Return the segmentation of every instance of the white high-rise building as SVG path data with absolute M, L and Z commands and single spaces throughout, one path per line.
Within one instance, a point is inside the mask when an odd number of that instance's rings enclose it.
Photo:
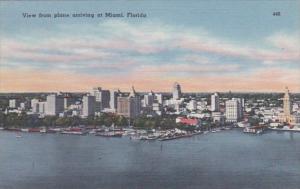
M 163 104 L 163 95 L 161 94 L 155 94 L 155 99 L 159 104 Z
M 215 94 L 211 95 L 211 111 L 215 112 L 219 112 L 220 110 L 220 103 L 218 93 L 213 93 Z
M 187 105 L 187 109 L 189 109 L 191 111 L 195 111 L 197 108 L 197 101 L 193 99 L 193 100 L 190 101 Z
M 9 102 L 9 108 L 18 108 L 20 105 L 20 100 L 18 99 L 10 99 Z
M 32 99 L 31 102 L 31 106 L 33 114 L 34 113 L 39 113 L 39 100 L 37 99 Z
M 95 96 L 87 95 L 85 96 L 83 96 L 82 103 L 82 116 L 84 117 L 93 116 L 95 113 Z
M 175 100 L 176 100 L 180 99 L 182 94 L 181 91 L 181 87 L 176 81 L 173 85 L 172 92 L 174 101 Z
M 47 98 L 46 113 L 45 111 L 46 115 L 57 115 L 62 112 L 64 111 L 64 98 L 61 96 L 59 96 L 55 94 L 50 94 L 52 95 L 48 95 Z
M 39 102 L 38 105 L 38 113 L 41 114 L 45 114 L 47 105 L 47 102 L 45 101 L 41 101 L 43 102 Z
M 225 103 L 226 109 L 225 114 L 227 123 L 228 122 L 238 122 L 242 117 L 242 110 L 241 101 L 238 99 L 233 98 L 232 100 L 227 100 Z

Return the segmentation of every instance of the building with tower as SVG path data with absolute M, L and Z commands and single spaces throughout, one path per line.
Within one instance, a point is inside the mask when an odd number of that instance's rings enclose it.
M 132 89 L 132 90 L 129 96 L 127 97 L 125 97 L 121 96 L 117 98 L 117 114 L 126 117 L 130 118 L 134 118 L 140 115 L 141 111 L 141 101 L 140 97 L 136 92 L 133 86 Z
M 285 88 L 285 93 L 283 99 L 283 111 L 284 109 L 285 122 L 291 123 L 289 122 L 291 122 L 292 106 L 291 100 L 290 97 L 290 93 L 288 89 L 288 87 Z
M 175 82 L 173 85 L 172 92 L 173 96 L 173 100 L 177 100 L 181 98 L 182 94 L 181 89 L 181 85 L 180 87 L 179 83 Z

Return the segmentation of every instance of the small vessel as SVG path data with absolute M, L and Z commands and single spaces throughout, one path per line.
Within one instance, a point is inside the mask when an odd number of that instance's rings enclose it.
M 42 128 L 41 130 L 40 128 L 40 133 L 46 133 L 47 132 L 46 128 Z
M 249 133 L 258 134 L 262 134 L 264 130 L 263 129 L 265 128 L 258 126 L 254 126 L 252 127 L 245 127 L 243 130 L 244 133 Z
M 105 132 L 103 133 L 96 133 L 95 136 L 110 137 L 122 137 L 123 134 L 120 132 Z
M 29 132 L 29 129 L 27 128 L 23 128 L 22 127 L 21 132 Z
M 74 135 L 83 135 L 86 133 L 79 131 L 62 131 L 61 134 L 65 134 Z
M 140 140 L 154 140 L 158 139 L 158 136 L 153 135 L 149 135 L 147 136 L 140 136 Z
M 29 127 L 28 132 L 40 132 L 40 129 L 38 128 L 30 128 Z

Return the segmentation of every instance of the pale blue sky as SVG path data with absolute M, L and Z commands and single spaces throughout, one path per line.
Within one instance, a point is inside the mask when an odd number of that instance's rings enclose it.
M 8 73 L 14 69 L 18 68 L 20 72 L 37 72 L 59 71 L 68 75 L 81 74 L 87 77 L 92 77 L 99 82 L 103 81 L 103 77 L 110 78 L 117 76 L 131 77 L 120 84 L 135 83 L 137 78 L 155 83 L 159 77 L 167 83 L 174 79 L 185 83 L 206 77 L 219 79 L 223 77 L 234 83 L 238 77 L 254 78 L 250 81 L 252 87 L 265 81 L 254 79 L 266 73 L 282 71 L 282 75 L 287 74 L 292 77 L 279 77 L 277 83 L 290 85 L 296 90 L 300 90 L 295 80 L 300 79 L 295 70 L 299 70 L 299 53 L 300 1 L 294 0 L 283 1 L 277 0 L 258 1 L 254 0 L 214 1 L 128 1 L 53 1 L 30 1 L 26 2 L 16 1 L 1 1 L 0 33 L 1 37 L 1 65 L 3 72 Z M 120 13 L 134 12 L 147 14 L 147 18 L 39 18 L 23 18 L 22 13 L 49 13 L 53 14 L 58 12 L 63 13 L 103 13 L 107 12 Z M 237 90 L 246 90 L 240 82 L 232 87 Z M 2 90 L 14 90 L 6 86 L 5 76 L 2 83 Z M 275 90 L 281 86 L 273 86 L 264 90 Z M 115 87 L 118 83 L 110 84 L 104 83 L 109 87 Z M 273 12 L 279 11 L 281 16 L 273 16 Z M 168 90 L 163 86 L 158 86 L 158 90 Z M 188 90 L 196 90 L 190 85 Z M 208 87 L 203 90 L 214 90 Z M 77 87 L 69 90 L 79 90 Z M 263 90 L 263 87 L 257 89 Z

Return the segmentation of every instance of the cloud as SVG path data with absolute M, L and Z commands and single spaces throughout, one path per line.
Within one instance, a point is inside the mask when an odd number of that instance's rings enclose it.
M 206 66 L 208 65 L 203 66 L 195 64 L 191 64 L 187 63 L 188 64 L 167 64 L 155 66 L 143 66 L 139 67 L 138 72 L 144 72 L 142 73 L 149 72 L 153 72 L 157 73 L 161 72 L 168 73 L 176 73 L 180 72 L 193 73 L 209 73 L 214 72 L 212 73 L 223 72 L 231 72 L 236 71 L 241 67 L 238 65 L 221 65 L 215 66 L 217 65 L 212 65 Z
M 300 50 L 300 34 L 298 33 L 293 33 L 287 34 L 283 32 L 277 32 L 279 33 L 274 33 L 274 34 L 266 38 L 266 41 L 270 43 L 275 47 L 282 49 L 286 49 L 290 51 L 297 52 L 299 52 Z
M 104 85 L 108 87 L 126 89 L 129 85 L 134 84 L 142 90 L 149 88 L 160 90 L 168 90 L 174 81 L 179 79 L 185 85 L 187 90 L 196 91 L 200 89 L 212 90 L 248 90 L 252 87 L 261 90 L 280 90 L 282 85 L 290 85 L 295 90 L 299 90 L 299 83 L 298 70 L 293 69 L 292 65 L 297 67 L 300 61 L 299 50 L 299 35 L 282 32 L 271 34 L 255 45 L 242 44 L 242 42 L 218 37 L 202 28 L 185 28 L 181 26 L 173 26 L 162 23 L 145 22 L 138 24 L 133 24 L 121 21 L 107 21 L 94 25 L 89 25 L 88 28 L 80 26 L 63 26 L 56 32 L 61 34 L 52 34 L 44 38 L 23 38 L 19 36 L 18 40 L 10 38 L 1 39 L 1 55 L 0 59 L 1 73 L 1 83 L 0 90 L 5 91 L 24 90 L 28 91 L 63 90 L 85 90 L 96 85 Z M 282 66 L 275 70 L 272 66 Z
M 88 74 L 79 74 L 59 70 L 44 72 L 37 72 L 36 70 L 26 69 L 0 69 L 0 91 L 4 92 L 11 91 L 16 91 L 20 92 L 29 91 L 89 91 L 92 87 L 99 86 L 110 89 L 119 88 L 124 91 L 128 91 L 130 86 L 134 85 L 138 91 L 150 91 L 151 89 L 155 91 L 163 91 L 170 92 L 174 81 L 178 81 L 181 85 L 184 92 L 221 91 L 268 91 L 278 92 L 283 90 L 285 86 L 288 86 L 292 92 L 300 92 L 300 84 L 299 86 L 300 76 L 298 70 L 283 69 L 279 67 L 268 69 L 260 68 L 254 72 L 241 75 L 226 75 L 210 76 L 199 74 L 190 75 L 182 77 L 176 77 L 165 75 L 158 77 L 154 74 L 154 75 L 141 72 L 136 72 L 125 77 L 121 75 L 107 76 L 104 75 L 92 76 Z

